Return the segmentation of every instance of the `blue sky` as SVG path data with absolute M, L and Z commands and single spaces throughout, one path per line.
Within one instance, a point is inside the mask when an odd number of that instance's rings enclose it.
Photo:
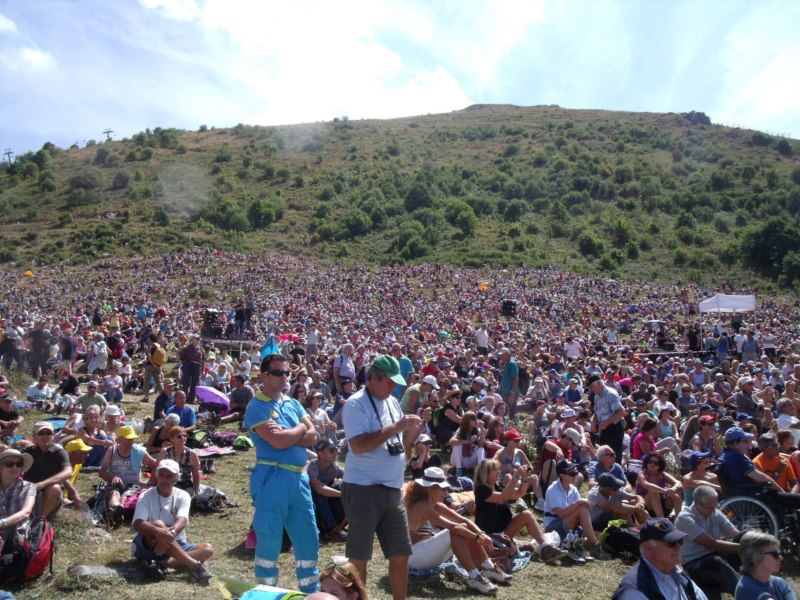
M 269 2 L 259 0 L 0 0 L 0 148 L 22 153 L 50 141 L 62 147 L 104 137 L 101 131 L 112 128 L 116 140 L 154 126 L 195 129 L 202 124 L 224 128 L 239 123 L 270 125 L 328 120 L 345 115 L 352 119 L 397 117 L 458 110 L 474 103 L 557 104 L 563 107 L 658 112 L 705 111 L 714 121 L 800 138 L 800 45 L 800 2 L 715 0 L 578 0 L 415 1 L 395 0 Z

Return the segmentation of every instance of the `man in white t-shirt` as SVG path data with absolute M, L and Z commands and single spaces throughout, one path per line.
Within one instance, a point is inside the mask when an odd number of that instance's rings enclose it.
M 138 533 L 133 542 L 133 554 L 140 562 L 140 568 L 146 576 L 158 580 L 164 579 L 164 568 L 180 568 L 189 570 L 191 580 L 207 585 L 212 576 L 203 562 L 211 557 L 214 551 L 212 546 L 206 543 L 194 544 L 187 542 L 186 537 L 191 500 L 187 492 L 175 487 L 180 471 L 179 465 L 174 460 L 166 459 L 160 462 L 156 471 L 157 487 L 150 488 L 139 497 L 133 519 L 133 529 Z

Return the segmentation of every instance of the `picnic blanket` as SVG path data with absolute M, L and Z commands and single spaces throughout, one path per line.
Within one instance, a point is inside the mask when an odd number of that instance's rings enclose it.
M 234 454 L 237 452 L 234 448 L 230 447 L 208 446 L 210 447 L 194 449 L 194 451 L 200 458 L 204 458 L 222 456 Z

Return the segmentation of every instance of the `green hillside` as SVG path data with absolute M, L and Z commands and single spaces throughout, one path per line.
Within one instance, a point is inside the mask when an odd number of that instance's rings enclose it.
M 711 125 L 703 114 L 661 114 L 568 110 L 557 107 L 474 106 L 454 113 L 379 121 L 338 119 L 322 123 L 275 127 L 202 128 L 195 132 L 156 128 L 123 140 L 62 149 L 47 143 L 38 152 L 20 156 L 0 169 L 0 260 L 23 267 L 64 260 L 83 261 L 110 255 L 137 256 L 197 245 L 233 249 L 270 249 L 332 258 L 387 262 L 428 260 L 467 265 L 554 265 L 580 272 L 604 272 L 627 277 L 716 282 L 735 272 L 789 287 L 800 280 L 800 144 L 754 131 Z

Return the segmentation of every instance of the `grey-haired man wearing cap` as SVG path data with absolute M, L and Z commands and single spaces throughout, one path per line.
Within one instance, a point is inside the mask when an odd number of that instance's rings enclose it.
M 398 600 L 406 598 L 408 581 L 408 558 L 412 551 L 406 512 L 401 493 L 406 456 L 410 456 L 412 445 L 421 431 L 423 421 L 416 415 L 403 414 L 397 400 L 391 395 L 396 385 L 404 382 L 396 358 L 386 355 L 379 355 L 367 370 L 367 386 L 349 398 L 342 411 L 345 434 L 350 448 L 346 460 L 342 498 L 349 525 L 346 553 L 365 582 L 367 573 L 367 562 L 371 559 L 374 537 L 377 532 L 384 553 L 389 560 L 389 576 L 393 599 Z
M 138 533 L 133 542 L 133 554 L 140 562 L 140 567 L 146 576 L 158 580 L 164 579 L 164 569 L 171 568 L 188 570 L 192 579 L 202 584 L 208 583 L 212 576 L 204 563 L 215 553 L 213 547 L 209 543 L 191 544 L 186 539 L 186 530 L 188 526 L 191 500 L 187 492 L 176 487 L 180 471 L 179 465 L 173 459 L 164 459 L 158 465 L 155 476 L 156 486 L 147 490 L 139 497 L 133 519 L 133 528 Z
M 640 542 L 641 560 L 634 565 L 623 578 L 611 600 L 707 600 L 706 595 L 679 566 L 681 562 L 681 546 L 686 534 L 676 528 L 667 518 L 648 519 L 640 529 Z

